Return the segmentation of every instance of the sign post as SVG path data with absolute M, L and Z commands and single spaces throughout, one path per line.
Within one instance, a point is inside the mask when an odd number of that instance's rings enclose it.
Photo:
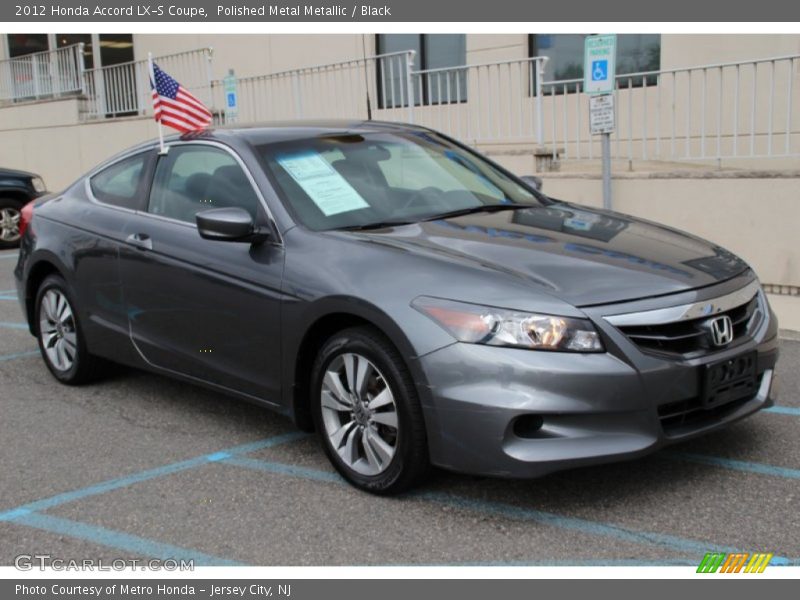
M 615 130 L 615 120 L 614 93 L 616 64 L 616 34 L 587 36 L 585 40 L 584 55 L 584 92 L 590 95 L 590 135 L 601 135 L 602 157 L 603 201 L 604 208 L 612 209 L 610 147 L 610 134 Z
M 238 117 L 238 101 L 237 80 L 233 69 L 229 69 L 228 75 L 225 76 L 223 80 L 223 85 L 225 100 L 225 123 L 235 123 Z

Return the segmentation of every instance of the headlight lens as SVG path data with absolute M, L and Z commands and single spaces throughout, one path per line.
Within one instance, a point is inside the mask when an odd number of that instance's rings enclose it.
M 583 319 L 519 312 L 454 301 L 421 296 L 412 302 L 413 307 L 430 318 L 462 342 L 499 346 L 505 346 L 544 350 L 584 352 L 603 352 L 604 348 L 597 331 L 589 320 Z
M 46 191 L 46 187 L 44 182 L 42 178 L 37 176 L 32 178 L 31 181 L 33 187 L 35 191 L 40 193 Z

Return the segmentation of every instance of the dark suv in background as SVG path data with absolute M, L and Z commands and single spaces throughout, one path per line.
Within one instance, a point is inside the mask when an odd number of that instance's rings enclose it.
M 22 207 L 32 200 L 46 193 L 46 188 L 43 180 L 39 175 L 24 171 L 0 168 L 0 250 L 17 247 L 20 241 L 19 224 Z

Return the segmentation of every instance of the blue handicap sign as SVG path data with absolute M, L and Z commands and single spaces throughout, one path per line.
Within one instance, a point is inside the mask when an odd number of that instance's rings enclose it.
M 592 76 L 592 81 L 603 81 L 607 79 L 608 75 L 608 60 L 597 60 L 592 62 L 591 74 Z
M 236 101 L 236 93 L 234 92 L 229 92 L 227 95 L 227 107 L 232 108 L 236 107 L 237 102 Z

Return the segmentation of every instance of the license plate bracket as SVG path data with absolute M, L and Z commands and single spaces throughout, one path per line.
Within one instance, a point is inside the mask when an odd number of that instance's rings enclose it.
M 702 405 L 706 410 L 755 395 L 757 390 L 756 372 L 757 362 L 757 352 L 751 352 L 720 361 L 705 365 L 702 377 Z

